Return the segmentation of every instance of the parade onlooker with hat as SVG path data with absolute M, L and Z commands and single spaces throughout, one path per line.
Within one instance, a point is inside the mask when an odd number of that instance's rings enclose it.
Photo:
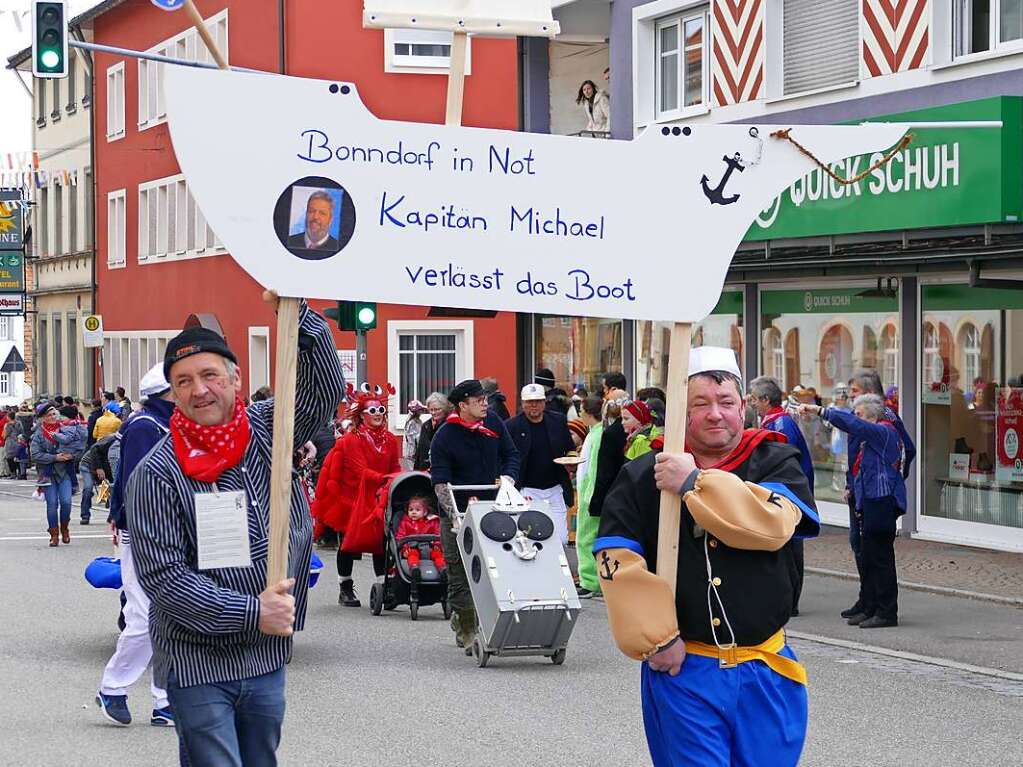
M 95 450 L 107 440 L 117 440 L 120 450 L 116 468 L 110 467 L 114 480 L 109 519 L 118 543 L 121 563 L 122 590 L 125 600 L 122 611 L 125 625 L 118 639 L 115 651 L 106 665 L 96 700 L 105 717 L 116 725 L 127 726 L 132 720 L 127 701 L 127 691 L 142 675 L 150 663 L 153 652 L 149 627 L 150 601 L 141 587 L 136 571 L 125 501 L 125 488 L 142 459 L 169 433 L 169 423 L 175 407 L 173 393 L 164 373 L 163 363 L 157 363 L 140 380 L 140 395 L 143 399 L 142 409 L 126 421 L 118 434 L 104 437 L 90 450 Z M 150 686 L 153 701 L 150 723 L 155 726 L 174 725 L 174 719 L 165 688 L 157 682 L 155 671 Z
M 653 440 L 660 436 L 662 429 L 654 424 L 654 413 L 647 402 L 637 399 L 624 404 L 621 411 L 622 425 L 626 433 L 625 456 L 626 460 L 632 460 L 650 451 Z
M 441 540 L 448 569 L 448 602 L 453 611 L 451 624 L 456 636 L 456 644 L 470 654 L 476 630 L 476 615 L 466 574 L 459 553 L 453 525 L 457 511 L 465 509 L 466 502 L 473 496 L 485 500 L 495 497 L 499 478 L 503 476 L 513 482 L 519 471 L 520 462 L 517 449 L 503 422 L 487 408 L 487 396 L 479 380 L 471 379 L 458 383 L 447 396 L 455 410 L 447 418 L 434 437 L 431 447 L 431 478 L 441 511 Z M 493 494 L 478 491 L 454 493 L 454 501 L 460 509 L 454 507 L 449 485 L 494 485 Z
M 534 383 L 524 385 L 520 393 L 522 412 L 506 421 L 505 425 L 519 453 L 519 470 L 516 479 L 523 496 L 537 503 L 547 502 L 556 530 L 563 545 L 568 543 L 567 509 L 574 504 L 574 490 L 570 476 L 564 467 L 554 462 L 576 449 L 565 416 L 559 412 L 546 410 L 546 394 L 542 385 Z
M 96 421 L 92 431 L 92 435 L 95 441 L 118 431 L 122 425 L 121 414 L 122 413 L 121 406 L 116 402 L 106 402 L 103 407 L 103 411 Z
M 150 620 L 156 682 L 167 690 L 182 750 L 192 765 L 274 765 L 285 708 L 285 665 L 292 655 L 293 632 L 304 628 L 313 533 L 308 501 L 300 479 L 293 474 L 290 485 L 290 514 L 287 534 L 289 577 L 267 587 L 274 399 L 244 407 L 240 396 L 242 381 L 235 354 L 219 334 L 197 326 L 184 331 L 168 342 L 163 369 L 178 406 L 169 420 L 170 438 L 161 441 L 133 471 L 127 489 L 126 508 L 136 575 L 151 603 Z M 344 379 L 330 328 L 303 301 L 299 307 L 296 397 L 294 408 L 294 444 L 302 445 L 333 416 L 344 395 Z M 265 292 L 264 298 L 276 306 L 276 296 Z M 196 525 L 199 518 L 216 525 Z
M 685 453 L 652 452 L 626 464 L 604 504 L 598 538 L 594 544 L 612 632 L 622 652 L 643 663 L 641 681 L 642 707 L 649 749 L 654 765 L 765 765 L 793 767 L 799 762 L 807 728 L 808 706 L 805 671 L 786 642 L 784 627 L 790 617 L 793 583 L 792 551 L 786 544 L 791 537 L 817 535 L 819 520 L 797 450 L 767 429 L 744 431 L 745 404 L 740 372 L 732 349 L 700 346 L 690 353 Z M 660 501 L 663 492 L 681 494 L 676 583 L 670 584 L 657 574 Z

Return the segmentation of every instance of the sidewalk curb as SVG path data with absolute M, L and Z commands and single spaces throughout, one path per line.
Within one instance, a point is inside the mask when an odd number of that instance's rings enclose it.
M 897 580 L 899 587 L 912 590 L 988 602 L 1019 608 L 1023 608 L 1023 598 L 1006 597 L 967 590 L 933 585 L 901 580 Z M 853 573 L 814 567 L 805 567 L 805 572 L 823 576 L 855 581 L 859 581 L 859 576 Z
M 969 673 L 1013 681 L 1023 682 L 1023 673 L 978 666 L 948 659 L 929 656 L 846 640 L 785 629 L 786 637 L 858 651 L 963 671 Z

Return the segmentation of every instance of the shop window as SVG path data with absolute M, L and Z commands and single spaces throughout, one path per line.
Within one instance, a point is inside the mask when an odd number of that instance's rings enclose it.
M 922 349 L 922 436 L 920 448 L 923 495 L 921 529 L 927 529 L 928 517 L 1023 529 L 1023 454 L 1018 436 L 1023 429 L 1023 350 L 1018 329 L 1023 326 L 1023 291 L 971 288 L 965 285 L 929 285 L 922 288 L 922 332 L 925 343 Z M 927 367 L 940 365 L 934 360 L 951 360 L 940 379 Z M 956 328 L 954 342 L 949 328 Z
M 692 328 L 692 346 L 707 345 L 731 348 L 736 354 L 740 369 L 744 369 L 743 349 L 741 340 L 743 333 L 743 294 L 738 291 L 725 291 L 711 315 Z M 667 388 L 667 373 L 670 339 L 673 323 L 642 321 L 636 323 L 636 380 L 634 386 L 636 390 L 647 387 Z M 605 370 L 621 370 L 621 367 L 610 367 Z M 599 392 L 599 373 L 596 384 Z M 589 391 L 595 390 L 588 386 Z
M 535 315 L 535 369 L 547 368 L 553 371 L 557 386 L 569 393 L 577 386 L 582 386 L 590 392 L 600 392 L 601 378 L 605 372 L 621 372 L 623 368 L 622 343 L 622 322 L 614 319 L 544 315 Z M 655 350 L 657 367 L 666 366 L 667 354 L 667 342 L 651 328 L 650 333 L 659 337 L 651 341 L 651 348 Z
M 705 7 L 658 20 L 655 33 L 656 51 L 656 100 L 658 117 L 668 116 L 683 109 L 707 103 L 705 70 L 707 59 L 707 48 L 708 8 Z
M 993 50 L 1001 45 L 1023 39 L 1023 0 L 953 0 L 953 37 L 954 53 L 956 57 Z
M 764 290 L 761 294 L 765 373 L 777 379 L 789 395 L 801 386 L 803 400 L 833 404 L 837 387 L 845 384 L 858 368 L 890 365 L 892 374 L 898 370 L 899 360 L 895 332 L 898 321 L 898 297 L 872 295 L 872 291 L 853 286 L 800 290 Z M 845 443 L 815 419 L 800 421 L 814 463 L 816 499 L 842 505 L 845 486 L 846 456 L 841 445 Z M 882 354 L 878 341 L 879 337 L 886 351 Z M 841 510 L 837 507 L 828 513 L 839 514 Z M 784 363 L 775 362 L 781 355 Z
M 898 373 L 899 355 L 897 330 L 894 323 L 889 323 L 884 326 L 881 337 L 881 378 L 886 390 L 890 387 L 898 384 Z

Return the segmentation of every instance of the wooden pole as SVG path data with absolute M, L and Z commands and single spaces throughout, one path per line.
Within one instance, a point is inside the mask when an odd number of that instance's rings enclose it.
M 202 16 L 194 4 L 193 0 L 185 0 L 184 7 L 200 37 L 208 49 L 216 64 L 221 69 L 227 69 L 227 63 L 205 25 Z
M 467 33 L 454 31 L 450 55 L 450 64 L 447 95 L 445 125 L 450 126 L 460 126 L 462 117 L 467 39 Z
M 270 484 L 270 526 L 268 542 L 267 587 L 272 587 L 287 577 L 292 475 L 292 459 L 294 448 L 294 414 L 298 344 L 298 328 L 300 300 L 296 298 L 281 298 L 278 305 L 277 324 L 272 461 Z
M 664 453 L 684 453 L 687 411 L 688 373 L 691 338 L 691 323 L 674 323 L 670 339 L 667 384 L 668 397 L 664 441 Z M 676 490 L 663 490 L 660 497 L 657 560 L 657 575 L 668 581 L 674 595 L 676 589 L 681 517 L 681 497 Z
M 276 363 L 274 387 L 274 413 L 271 476 L 270 480 L 268 556 L 266 586 L 272 587 L 288 576 L 289 537 L 294 429 L 294 418 L 300 298 L 282 298 L 278 299 L 277 316 Z M 220 69 L 227 69 L 227 62 L 217 47 L 192 0 L 186 0 L 184 7 L 200 37 Z

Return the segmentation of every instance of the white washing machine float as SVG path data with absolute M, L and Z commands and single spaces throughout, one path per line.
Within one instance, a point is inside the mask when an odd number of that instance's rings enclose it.
M 492 656 L 547 656 L 558 666 L 565 661 L 568 642 L 581 607 L 566 555 L 545 501 L 539 504 L 528 502 L 507 480 L 502 482 L 495 501 L 471 500 L 465 512 L 459 512 L 456 533 L 459 552 L 467 575 L 478 621 L 477 634 L 472 650 L 479 667 L 487 666 Z M 452 486 L 451 491 L 493 491 L 493 486 Z

